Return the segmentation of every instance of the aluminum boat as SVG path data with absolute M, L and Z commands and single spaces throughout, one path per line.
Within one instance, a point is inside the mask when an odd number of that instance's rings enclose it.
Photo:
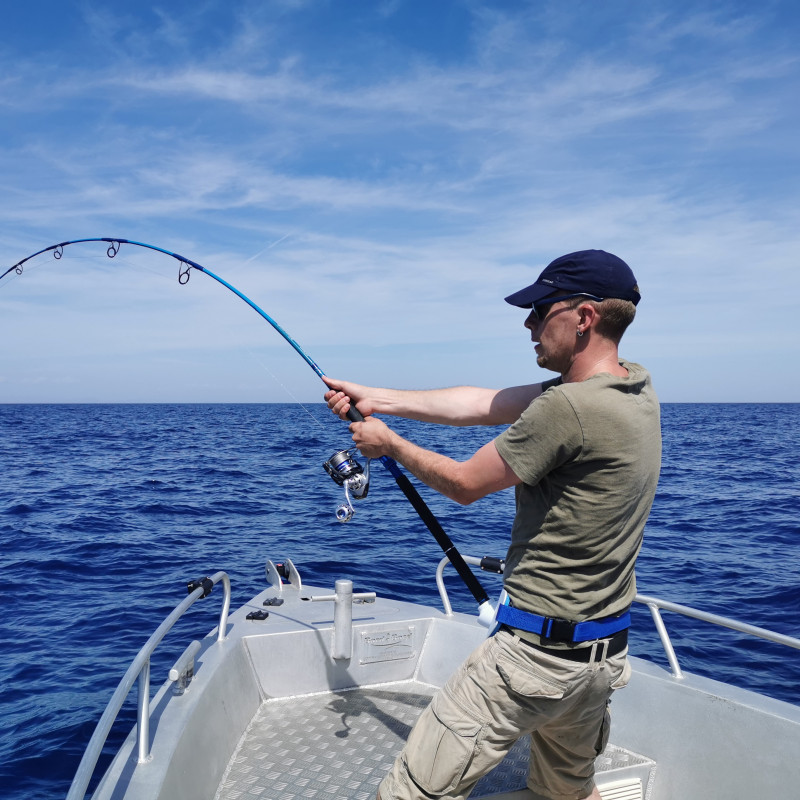
M 456 667 L 488 633 L 473 615 L 453 612 L 442 575 L 448 560 L 441 561 L 435 577 L 443 606 L 439 609 L 356 591 L 346 576 L 327 587 L 304 586 L 298 568 L 288 559 L 266 563 L 266 588 L 239 609 L 230 613 L 230 581 L 224 571 L 193 583 L 187 596 L 149 639 L 128 669 L 96 728 L 67 797 L 83 800 L 111 726 L 129 692 L 138 685 L 138 721 L 94 791 L 94 800 L 308 800 L 371 800 L 421 710 Z M 612 741 L 597 760 L 597 784 L 604 800 L 757 800 L 800 797 L 800 707 L 682 670 L 661 614 L 665 610 L 800 649 L 800 640 L 640 594 L 636 600 L 649 608 L 665 652 L 668 669 L 634 656 L 631 683 L 612 698 Z M 196 600 L 209 594 L 217 583 L 223 588 L 219 625 L 202 641 L 192 642 L 175 662 L 166 681 L 151 695 L 150 656 L 168 631 Z M 479 782 L 471 797 L 498 800 L 523 800 L 531 794 L 526 788 L 528 741 L 520 739 L 503 763 Z M 465 556 L 467 563 L 480 567 L 482 559 Z

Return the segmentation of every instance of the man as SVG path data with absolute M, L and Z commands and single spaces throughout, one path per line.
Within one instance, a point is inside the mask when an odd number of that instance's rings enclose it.
M 524 323 L 535 345 L 538 365 L 561 375 L 544 383 L 496 390 L 461 387 L 419 392 L 371 388 L 329 379 L 326 397 L 330 409 L 344 418 L 353 401 L 366 420 L 350 425 L 355 443 L 366 457 L 390 456 L 435 490 L 465 505 L 492 493 L 515 485 L 516 511 L 503 581 L 510 603 L 498 611 L 499 631 L 479 647 L 436 695 L 412 731 L 404 749 L 379 789 L 379 799 L 466 798 L 479 778 L 497 764 L 521 735 L 532 734 L 528 786 L 536 798 L 575 800 L 600 797 L 594 782 L 594 760 L 607 744 L 610 694 L 627 683 L 627 613 L 635 594 L 634 565 L 657 484 L 661 449 L 659 405 L 646 370 L 619 358 L 618 345 L 640 298 L 636 279 L 626 262 L 605 251 L 590 250 L 564 255 L 548 265 L 533 284 L 505 298 L 512 305 L 532 310 Z M 449 425 L 511 425 L 463 463 L 422 448 L 399 436 L 374 416 L 376 412 Z

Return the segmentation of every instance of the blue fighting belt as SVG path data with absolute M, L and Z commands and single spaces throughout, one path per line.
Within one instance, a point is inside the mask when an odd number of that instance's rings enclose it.
M 543 641 L 577 643 L 607 638 L 629 627 L 631 622 L 629 611 L 618 617 L 609 617 L 575 623 L 566 620 L 541 616 L 505 605 L 500 605 L 497 610 L 496 621 L 500 624 L 539 635 Z

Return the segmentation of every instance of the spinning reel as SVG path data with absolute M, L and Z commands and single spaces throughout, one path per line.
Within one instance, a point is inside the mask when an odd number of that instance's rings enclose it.
M 343 450 L 335 453 L 322 465 L 337 485 L 344 487 L 346 502 L 337 507 L 335 514 L 339 522 L 349 522 L 355 512 L 351 499 L 361 500 L 366 498 L 369 488 L 369 479 L 370 459 L 367 460 L 365 469 L 354 457 L 355 450 Z

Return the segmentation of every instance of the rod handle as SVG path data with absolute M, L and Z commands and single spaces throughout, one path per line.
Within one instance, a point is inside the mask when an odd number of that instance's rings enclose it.
M 347 413 L 347 417 L 350 421 L 355 422 L 363 422 L 364 418 L 362 414 L 351 404 L 350 408 Z

